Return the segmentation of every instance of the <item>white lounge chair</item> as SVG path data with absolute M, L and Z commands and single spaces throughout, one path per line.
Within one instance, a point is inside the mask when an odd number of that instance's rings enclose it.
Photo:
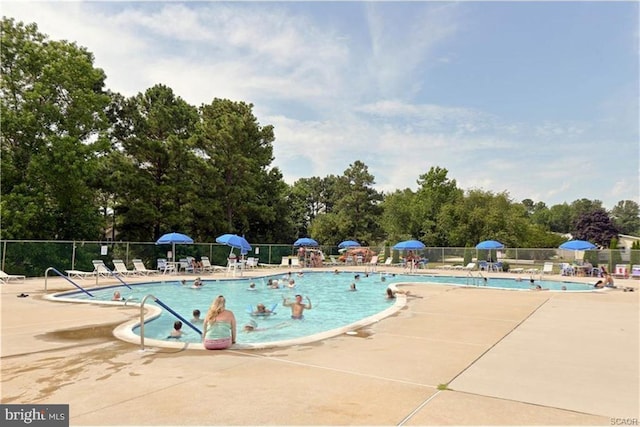
M 142 260 L 140 259 L 133 259 L 132 261 L 134 268 L 134 272 L 140 275 L 149 275 L 158 273 L 158 271 L 157 270 L 153 270 L 147 269 Z
M 372 272 L 377 270 L 379 256 L 378 255 L 374 255 L 373 257 L 372 255 L 370 262 L 369 260 L 368 266 Z
M 202 267 L 203 271 L 208 272 L 212 272 L 225 270 L 226 267 L 217 265 L 212 265 L 209 258 L 206 256 L 202 256 L 201 259 Z
M 543 266 L 542 274 L 553 274 L 553 262 L 545 262 Z
M 8 274 L 1 270 L 0 271 L 0 282 L 4 283 L 8 283 L 9 281 L 13 281 L 24 282 L 26 278 L 26 276 L 22 275 L 18 275 Z
M 329 257 L 329 261 L 325 263 L 327 264 L 325 265 L 336 266 L 334 265 L 339 265 L 339 262 L 334 255 L 330 255 Z
M 90 271 L 72 270 L 65 270 L 65 273 L 66 271 L 68 277 L 72 279 L 79 279 L 83 280 L 88 277 L 92 277 L 96 275 L 95 271 L 89 272 Z
M 471 271 L 476 269 L 476 263 L 472 262 L 471 262 L 466 265 L 467 266 L 462 267 L 462 270 Z
M 100 277 L 108 277 L 112 276 L 112 272 L 111 271 L 104 263 L 104 261 L 100 260 L 93 260 L 92 262 L 94 266 L 94 272 Z
M 129 270 L 126 266 L 123 260 L 118 259 L 114 259 L 113 262 L 115 272 L 121 275 L 126 276 L 130 276 L 135 275 L 138 273 L 137 272 L 133 270 Z

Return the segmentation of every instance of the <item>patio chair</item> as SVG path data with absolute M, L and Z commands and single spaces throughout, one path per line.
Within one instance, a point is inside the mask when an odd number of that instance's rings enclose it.
M 369 260 L 368 266 L 372 272 L 377 270 L 378 261 L 379 257 L 378 255 L 374 255 L 373 257 L 372 255 L 370 262 Z
M 212 272 L 225 270 L 225 267 L 217 265 L 212 265 L 209 258 L 206 256 L 202 256 L 201 259 L 202 267 L 203 271 L 208 272 Z
M 4 283 L 8 283 L 9 281 L 13 281 L 24 282 L 26 278 L 26 276 L 22 275 L 18 275 L 8 274 L 1 270 L 0 271 L 0 282 Z
M 174 263 L 169 263 L 169 261 L 165 258 L 160 258 L 158 259 L 157 260 L 157 266 L 158 270 L 162 272 L 164 274 L 171 273 L 175 272 L 176 268 Z
M 130 276 L 135 275 L 138 273 L 136 271 L 130 270 L 127 268 L 123 260 L 118 259 L 114 259 L 113 262 L 114 268 L 116 273 L 117 273 L 124 276 Z
M 178 269 L 178 274 L 181 270 L 186 273 L 190 273 L 194 274 L 195 270 L 191 261 L 191 259 L 187 258 L 183 258 L 179 260 Z
M 88 277 L 92 277 L 96 275 L 96 271 L 88 272 L 90 271 L 72 270 L 65 270 L 66 274 L 67 272 L 67 277 L 71 279 L 78 279 L 83 280 Z
M 140 259 L 133 259 L 132 261 L 134 268 L 134 272 L 140 275 L 149 275 L 158 273 L 158 271 L 157 270 L 153 270 L 147 269 L 142 260 Z
M 245 266 L 247 269 L 254 268 L 256 268 L 258 265 L 258 258 L 254 257 L 248 257 L 246 261 Z
M 571 276 L 575 275 L 575 269 L 568 263 L 561 263 L 560 266 L 560 271 L 562 276 Z
M 242 275 L 242 262 L 240 261 L 235 257 L 229 257 L 228 260 L 227 271 L 227 275 L 231 274 L 235 277 L 238 270 L 239 270 L 241 275 Z
M 105 265 L 103 260 L 93 260 L 92 262 L 94 266 L 94 272 L 100 277 L 108 277 L 112 276 L 112 271 Z
M 631 269 L 631 273 L 630 277 L 633 278 L 640 279 L 640 265 L 632 265 Z
M 461 270 L 471 271 L 476 269 L 476 264 L 477 263 L 471 262 L 461 268 L 463 269 Z
M 553 274 L 553 262 L 545 262 L 543 266 L 542 274 Z
M 614 271 L 613 276 L 617 278 L 628 278 L 629 276 L 628 270 L 628 266 L 625 264 L 617 264 Z

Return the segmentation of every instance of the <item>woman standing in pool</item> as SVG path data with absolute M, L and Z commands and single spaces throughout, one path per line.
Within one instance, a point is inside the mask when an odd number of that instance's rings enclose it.
M 236 320 L 233 312 L 225 308 L 225 298 L 220 294 L 212 303 L 203 322 L 203 343 L 205 348 L 209 350 L 226 349 L 236 342 Z

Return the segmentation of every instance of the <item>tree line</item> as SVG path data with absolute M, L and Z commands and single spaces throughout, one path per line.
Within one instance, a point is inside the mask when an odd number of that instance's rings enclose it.
M 3 239 L 154 241 L 165 232 L 180 231 L 204 243 L 223 233 L 243 234 L 251 242 L 291 244 L 299 236 L 312 236 L 326 246 L 351 238 L 371 246 L 415 237 L 429 246 L 471 246 L 484 239 L 497 239 L 511 247 L 555 247 L 565 239 L 559 234 L 567 233 L 609 248 L 618 233 L 640 235 L 640 208 L 636 202 L 624 199 L 608 212 L 599 200 L 582 199 L 549 207 L 543 202 L 530 200 L 514 201 L 507 192 L 495 193 L 478 189 L 462 190 L 444 168 L 435 166 L 417 178 L 418 190 L 408 188 L 385 194 L 374 189 L 375 179 L 363 162 L 355 159 L 341 175 L 303 178 L 290 185 L 285 182 L 281 171 L 274 165 L 273 145 L 277 142 L 274 126 L 261 124 L 248 103 L 215 98 L 209 103 L 194 107 L 174 93 L 170 87 L 158 84 L 129 98 L 106 88 L 104 71 L 94 66 L 94 54 L 73 42 L 52 40 L 39 32 L 36 23 L 25 24 L 3 16 L 0 87 L 2 194 L 0 205 Z

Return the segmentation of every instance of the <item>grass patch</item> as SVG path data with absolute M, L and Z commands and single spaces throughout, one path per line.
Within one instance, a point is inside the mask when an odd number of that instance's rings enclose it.
M 439 384 L 437 387 L 438 390 L 450 390 L 448 386 L 448 383 L 444 383 L 446 384 Z

